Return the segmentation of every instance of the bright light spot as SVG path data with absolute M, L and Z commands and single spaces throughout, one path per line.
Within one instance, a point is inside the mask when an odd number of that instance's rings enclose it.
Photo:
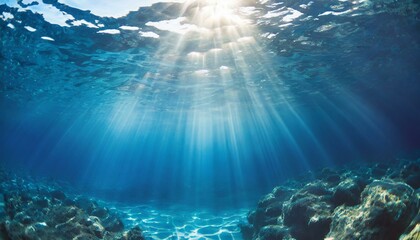
M 35 32 L 37 30 L 35 28 L 28 26 L 24 26 L 24 28 L 31 32 Z
M 150 31 L 146 32 L 139 31 L 140 35 L 140 36 L 145 37 L 152 38 L 156 38 L 156 39 L 160 37 L 159 35 L 155 33 Z
M 214 53 L 219 52 L 223 50 L 222 48 L 213 48 L 209 50 L 209 52 L 213 52 Z
M 139 27 L 133 26 L 120 26 L 119 28 L 123 30 L 126 30 L 135 31 L 139 30 Z
M 220 66 L 219 69 L 222 70 L 229 70 L 229 67 L 225 66 Z
M 283 7 L 272 11 L 270 11 L 262 17 L 265 18 L 272 18 L 281 16 L 287 13 L 287 11 L 281 11 L 286 7 Z
M 23 8 L 19 5 L 18 4 L 19 11 L 24 11 L 29 10 L 35 13 L 38 13 L 42 15 L 45 21 L 50 22 L 48 23 L 54 24 L 65 27 L 69 27 L 69 25 L 65 22 L 69 20 L 74 20 L 73 16 L 67 13 L 61 11 L 52 5 L 43 3 L 43 1 L 34 1 L 32 2 L 36 2 L 39 4 L 29 6 L 24 8 Z
M 230 0 L 231 1 L 217 0 L 204 0 L 200 1 L 199 14 L 200 20 L 201 25 L 207 28 L 212 28 L 232 25 L 236 25 L 235 26 L 244 24 L 244 20 L 241 19 L 236 13 L 238 10 L 238 1 Z
M 120 34 L 120 31 L 117 29 L 105 29 L 107 30 L 103 30 L 96 32 L 98 33 L 113 34 Z
M 195 73 L 201 75 L 205 75 L 209 73 L 209 70 L 205 69 L 200 69 L 202 70 L 196 70 Z
M 292 25 L 292 23 L 285 23 L 287 24 L 283 24 L 279 25 L 280 28 L 284 28 Z
M 299 17 L 302 15 L 303 15 L 303 13 L 299 11 L 289 8 L 289 10 L 288 8 L 290 14 L 289 14 L 284 17 L 283 17 L 282 21 L 286 22 L 290 22 Z
M 48 41 L 56 41 L 52 38 L 47 36 L 43 36 L 40 38 Z
M 268 32 L 267 33 L 261 34 L 261 36 L 266 38 L 270 39 L 274 38 L 277 34 L 276 32 L 276 34 Z
M 306 4 L 302 4 L 298 6 L 301 7 L 299 8 L 306 9 L 314 3 L 315 2 L 311 1 Z
M 95 25 L 82 19 L 83 20 L 76 20 L 71 22 L 72 25 L 75 26 L 79 26 L 84 25 L 90 28 L 97 28 L 99 27 Z
M 338 16 L 341 15 L 349 13 L 353 11 L 354 10 L 356 9 L 351 9 L 341 12 L 327 11 L 318 15 L 319 16 L 334 15 Z
M 190 24 L 182 24 L 185 20 L 186 22 L 186 17 L 180 17 L 178 18 L 169 20 L 165 20 L 157 22 L 148 22 L 144 25 L 154 27 L 160 30 L 168 31 L 173 32 L 180 34 L 184 34 L 191 31 L 198 31 L 198 27 L 196 25 Z
M 110 17 L 119 18 L 127 15 L 131 11 L 137 11 L 141 7 L 151 7 L 154 3 L 163 2 L 182 2 L 185 0 L 122 0 L 118 1 L 106 0 L 94 0 L 96 1 L 88 0 L 60 0 L 57 2 L 63 3 L 69 6 L 79 9 L 84 10 L 88 10 L 92 12 L 92 14 L 102 17 Z
M 15 26 L 13 24 L 9 23 L 8 22 L 7 27 L 8 27 L 12 29 L 15 29 Z
M 247 36 L 245 37 L 240 38 L 236 41 L 238 42 L 243 43 L 248 43 L 255 42 L 255 39 L 253 37 Z
M 11 13 L 7 12 L 3 12 L 3 13 L 0 17 L 0 19 L 4 19 L 2 20 L 7 21 L 9 19 L 13 19 L 14 17 Z
M 240 12 L 244 14 L 250 16 L 248 15 L 252 15 L 258 12 L 258 10 L 254 7 L 241 7 L 240 10 Z
M 202 54 L 198 52 L 191 52 L 186 55 L 189 57 L 200 57 Z
M 319 27 L 315 30 L 313 31 L 316 32 L 324 32 L 330 30 L 335 27 L 335 24 L 325 24 L 327 25 L 323 25 Z

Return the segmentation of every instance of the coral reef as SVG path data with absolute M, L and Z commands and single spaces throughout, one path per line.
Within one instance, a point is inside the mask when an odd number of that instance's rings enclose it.
M 16 240 L 23 239 L 27 240 L 50 239 L 69 239 L 80 240 L 107 239 L 130 240 L 144 240 L 141 229 L 137 226 L 127 231 L 124 230 L 124 224 L 118 216 L 107 208 L 99 206 L 95 201 L 79 196 L 69 196 L 62 190 L 47 184 L 39 183 L 9 174 L 0 170 L 0 177 L 1 181 L 0 190 L 0 239 L 9 239 Z
M 420 202 L 420 158 L 416 161 L 400 160 L 393 164 L 378 164 L 340 170 L 325 169 L 304 181 L 294 182 L 289 182 L 275 188 L 258 202 L 257 208 L 248 214 L 248 223 L 239 224 L 244 239 L 271 240 L 293 239 L 298 240 L 349 239 L 374 239 L 391 240 L 400 239 L 407 240 L 420 239 L 420 214 L 419 210 Z

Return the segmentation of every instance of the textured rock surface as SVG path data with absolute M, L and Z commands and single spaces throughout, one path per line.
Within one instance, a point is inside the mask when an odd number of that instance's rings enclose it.
M 411 187 L 403 183 L 393 182 L 389 180 L 381 181 L 377 180 L 366 187 L 361 196 L 362 200 L 361 204 L 350 208 L 343 206 L 338 207 L 334 212 L 333 217 L 333 221 L 331 225 L 331 230 L 328 236 L 337 239 L 391 239 L 397 239 L 408 226 L 417 213 L 418 205 L 418 198 L 415 196 L 414 191 Z
M 60 189 L 54 189 L 47 185 L 26 180 L 15 176 L 10 178 L 5 172 L 0 172 L 2 181 L 0 187 L 0 239 L 22 239 L 29 240 L 54 239 L 58 240 L 63 239 L 101 239 L 140 240 L 144 239 L 140 228 L 136 227 L 128 231 L 124 231 L 124 226 L 120 218 L 114 213 L 105 208 L 100 206 L 95 202 L 89 199 L 81 197 L 70 197 Z
M 248 212 L 248 222 L 240 226 L 244 239 L 256 239 L 260 240 L 275 239 L 315 240 L 332 239 L 379 239 L 388 240 L 394 239 L 415 240 L 420 239 L 420 217 L 419 213 L 420 199 L 418 178 L 420 174 L 420 159 L 416 161 L 402 160 L 393 164 L 378 164 L 339 171 L 324 169 L 318 173 L 310 175 L 316 178 L 299 178 L 300 182 L 289 182 L 281 186 L 274 188 L 272 192 L 261 198 L 255 210 Z

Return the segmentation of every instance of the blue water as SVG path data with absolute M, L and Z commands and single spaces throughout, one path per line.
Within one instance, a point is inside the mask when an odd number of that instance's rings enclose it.
M 258 198 L 282 181 L 310 170 L 391 159 L 397 156 L 417 154 L 420 147 L 420 38 L 419 3 L 413 0 L 299 1 L 148 1 L 77 1 L 63 0 L 25 1 L 1 0 L 0 5 L 0 157 L 2 166 L 65 182 L 89 195 L 118 202 L 143 204 L 149 201 L 192 206 L 196 209 L 215 209 L 221 211 L 254 205 Z

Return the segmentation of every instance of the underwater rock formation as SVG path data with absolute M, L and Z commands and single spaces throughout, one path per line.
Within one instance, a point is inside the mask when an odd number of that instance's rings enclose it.
M 86 198 L 80 197 L 70 197 L 61 190 L 52 188 L 44 184 L 35 183 L 15 176 L 11 177 L 4 172 L 0 172 L 2 181 L 0 187 L 0 239 L 9 239 L 13 240 L 18 239 L 32 240 L 45 239 L 72 239 L 76 240 L 91 239 L 144 240 L 140 227 L 135 227 L 125 232 L 123 223 L 116 213 L 111 212 L 106 208 L 99 206 L 96 202 Z
M 244 239 L 272 240 L 293 239 L 299 240 L 348 239 L 381 239 L 385 240 L 400 239 L 409 240 L 420 239 L 420 194 L 418 177 L 420 177 L 420 158 L 416 161 L 401 161 L 392 165 L 380 164 L 337 171 L 325 168 L 312 179 L 305 180 L 306 182 L 289 182 L 281 186 L 274 188 L 272 192 L 261 198 L 257 206 L 256 210 L 250 211 L 247 218 L 248 222 L 240 224 L 241 231 Z

